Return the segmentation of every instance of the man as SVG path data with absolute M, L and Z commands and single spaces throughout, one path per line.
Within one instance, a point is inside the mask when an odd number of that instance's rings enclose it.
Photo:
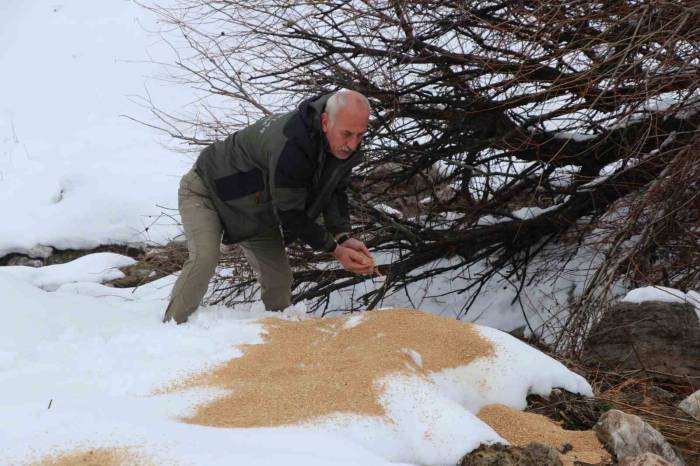
M 223 235 L 224 242 L 240 244 L 261 285 L 261 298 L 267 310 L 282 310 L 290 305 L 292 277 L 280 225 L 289 239 L 300 239 L 316 250 L 331 253 L 347 271 L 364 274 L 372 274 L 374 263 L 364 243 L 351 237 L 346 189 L 352 169 L 361 161 L 360 143 L 367 129 L 370 109 L 367 99 L 359 92 L 344 90 L 304 101 L 293 112 L 267 117 L 204 149 L 191 171 L 182 178 L 178 194 L 179 209 L 186 238 L 189 256 L 175 284 L 163 321 L 185 322 L 200 304 L 219 260 L 219 246 Z M 321 214 L 325 227 L 314 221 Z

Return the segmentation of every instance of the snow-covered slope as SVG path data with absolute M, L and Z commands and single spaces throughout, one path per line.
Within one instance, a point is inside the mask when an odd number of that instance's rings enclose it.
M 130 260 L 114 254 L 99 254 L 44 270 L 41 275 L 26 267 L 0 267 L 2 337 L 0 341 L 0 418 L 9 422 L 0 423 L 0 464 L 24 464 L 41 456 L 85 448 L 128 446 L 155 464 L 211 465 L 224 464 L 269 464 L 282 459 L 287 464 L 388 464 L 393 461 L 414 464 L 450 464 L 481 443 L 499 441 L 501 437 L 475 416 L 483 405 L 498 403 L 522 409 L 528 392 L 547 394 L 555 386 L 590 395 L 590 387 L 582 378 L 538 351 L 497 330 L 479 326 L 478 331 L 496 350 L 492 357 L 434 373 L 428 378 L 406 374 L 389 377 L 381 401 L 387 411 L 386 418 L 344 413 L 292 426 L 270 428 L 226 429 L 181 423 L 179 418 L 191 411 L 193 403 L 207 401 L 221 390 L 200 388 L 170 392 L 161 390 L 189 375 L 241 355 L 240 344 L 262 344 L 262 324 L 257 320 L 267 313 L 213 307 L 200 309 L 185 326 L 160 323 L 171 276 L 136 289 L 114 289 L 94 282 L 97 276 L 105 279 L 120 275 L 117 268 Z M 343 325 L 346 332 L 359 330 L 364 322 L 354 317 Z M 423 359 L 415 351 L 405 359 L 420 367 Z M 385 358 L 391 354 L 361 354 L 366 358 Z M 40 288 L 49 282 L 51 291 Z M 73 273 L 78 264 L 82 274 Z
M 162 242 L 179 233 L 171 220 L 160 215 L 177 207 L 176 191 L 179 177 L 192 163 L 189 158 L 177 155 L 161 146 L 166 141 L 153 130 L 129 120 L 122 115 L 148 120 L 147 112 L 132 101 L 130 97 L 150 94 L 154 101 L 173 111 L 193 96 L 185 87 L 167 86 L 146 77 L 157 75 L 160 67 L 148 62 L 149 56 L 156 60 L 165 53 L 165 45 L 147 31 L 156 29 L 155 20 L 132 1 L 119 0 L 58 2 L 7 0 L 0 3 L 3 26 L 0 30 L 0 209 L 0 257 L 10 252 L 24 252 L 38 244 L 67 248 L 93 247 L 99 244 L 150 241 Z

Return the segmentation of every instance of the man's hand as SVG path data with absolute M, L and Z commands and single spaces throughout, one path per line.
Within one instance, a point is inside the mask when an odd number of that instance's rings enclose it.
M 332 254 L 338 260 L 345 270 L 350 272 L 368 275 L 373 273 L 375 267 L 374 262 L 367 249 L 362 242 L 352 239 L 347 239 L 342 245 L 338 245 Z M 361 244 L 360 252 L 354 248 L 359 247 L 354 242 Z M 353 247 L 345 246 L 349 241 Z
M 341 243 L 340 242 L 341 246 L 349 248 L 363 254 L 368 258 L 373 259 L 368 249 L 365 244 L 361 241 L 354 238 L 349 238 Z

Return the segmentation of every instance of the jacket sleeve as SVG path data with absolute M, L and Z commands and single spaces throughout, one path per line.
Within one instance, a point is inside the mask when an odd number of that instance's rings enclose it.
M 290 140 L 285 145 L 279 157 L 275 170 L 271 190 L 273 205 L 283 227 L 310 246 L 315 250 L 331 252 L 337 244 L 333 235 L 306 215 L 305 209 L 308 195 L 308 187 L 311 183 L 314 170 L 301 149 L 295 145 L 294 141 Z
M 348 197 L 346 191 L 349 184 L 349 177 L 340 183 L 333 193 L 331 198 L 323 211 L 324 224 L 330 233 L 337 236 L 339 233 L 350 232 L 351 228 L 348 204 Z

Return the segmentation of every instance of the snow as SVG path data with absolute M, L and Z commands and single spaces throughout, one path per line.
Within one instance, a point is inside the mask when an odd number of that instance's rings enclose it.
M 147 61 L 164 53 L 166 45 L 146 30 L 156 30 L 156 21 L 132 1 L 112 0 L 101 2 L 77 1 L 62 3 L 5 1 L 0 8 L 4 23 L 0 35 L 0 68 L 4 70 L 0 87 L 0 216 L 3 220 L 0 230 L 0 257 L 12 252 L 23 253 L 40 244 L 61 249 L 94 247 L 103 244 L 141 244 L 145 242 L 162 243 L 179 234 L 179 229 L 167 215 L 177 208 L 177 185 L 180 177 L 192 163 L 192 158 L 175 154 L 162 146 L 165 141 L 153 130 L 129 120 L 124 115 L 148 121 L 149 113 L 132 102 L 131 96 L 149 94 L 154 101 L 175 110 L 194 95 L 184 87 L 170 87 L 146 78 L 160 73 L 160 67 Z
M 548 212 L 552 210 L 556 210 L 560 206 L 554 206 L 544 209 L 539 207 L 533 206 L 528 207 L 523 207 L 512 212 L 513 217 L 517 219 L 523 220 L 527 220 L 532 219 L 544 213 Z
M 348 318 L 343 327 L 345 330 L 355 327 L 364 321 L 364 315 L 362 314 L 355 314 Z
M 580 168 L 576 166 L 570 165 L 566 165 L 564 166 L 555 168 L 550 179 L 550 185 L 554 188 L 566 189 L 572 186 L 575 178 L 575 174 L 579 172 Z
M 684 292 L 677 289 L 661 286 L 646 286 L 629 291 L 622 300 L 625 302 L 639 303 L 647 301 L 658 301 L 672 303 L 687 303 L 694 306 L 699 320 L 700 318 L 700 293 L 693 291 Z
M 388 420 L 340 414 L 301 425 L 275 428 L 239 429 L 210 428 L 177 422 L 197 403 L 221 394 L 214 390 L 189 390 L 167 394 L 158 391 L 185 377 L 242 355 L 240 345 L 263 344 L 260 317 L 270 317 L 259 302 L 235 307 L 203 306 L 184 326 L 160 323 L 176 276 L 169 276 L 136 288 L 117 289 L 103 283 L 124 276 L 119 270 L 135 260 L 112 253 L 90 254 L 66 264 L 35 268 L 16 266 L 0 268 L 0 420 L 0 464 L 25 464 L 45 454 L 83 448 L 129 446 L 155 464 L 199 465 L 250 464 L 327 465 L 454 464 L 460 456 L 482 443 L 503 440 L 474 414 L 485 404 L 502 403 L 522 410 L 528 393 L 546 394 L 554 386 L 590 395 L 590 385 L 559 363 L 504 333 L 481 325 L 478 331 L 498 348 L 496 358 L 432 374 L 430 380 L 409 375 L 391 375 L 380 381 Z M 158 29 L 155 19 L 131 0 L 77 1 L 62 3 L 1 1 L 0 62 L 3 73 L 0 95 L 0 256 L 15 252 L 47 257 L 51 249 L 88 248 L 106 244 L 162 244 L 180 235 L 176 212 L 178 179 L 191 167 L 193 157 L 174 154 L 152 129 L 134 123 L 121 115 L 148 120 L 147 112 L 134 104 L 130 96 L 147 94 L 167 110 L 176 110 L 197 98 L 196 92 L 149 79 L 161 70 L 151 62 L 164 61 L 167 46 L 147 31 Z M 581 289 L 582 278 L 562 273 L 545 286 L 530 283 L 522 289 L 523 302 L 515 302 L 518 285 L 495 278 L 488 281 L 466 319 L 507 330 L 530 323 L 536 328 L 547 323 L 547 312 Z M 458 317 L 470 294 L 450 294 L 478 276 L 485 263 L 478 263 L 470 270 L 444 274 L 431 281 L 417 283 L 379 303 L 385 307 L 417 307 L 443 316 Z M 273 317 L 296 321 L 323 313 L 300 303 Z M 405 348 L 408 367 L 423 367 L 423 356 L 412 348 Z M 333 294 L 330 307 L 344 308 L 351 290 Z M 596 263 L 584 250 L 571 261 L 572 268 Z M 363 324 L 364 314 L 353 314 L 345 323 L 346 330 Z M 530 218 L 544 212 L 539 208 L 512 213 L 519 218 Z M 397 259 L 390 253 L 376 255 L 379 265 Z M 383 286 L 384 276 L 359 287 Z M 376 208 L 400 217 L 397 210 L 381 204 Z M 425 267 L 448 266 L 452 259 L 443 259 Z M 698 293 L 687 292 L 684 297 L 700 300 Z
M 402 351 L 411 358 L 412 362 L 418 367 L 423 367 L 423 360 L 421 354 L 414 350 L 410 348 L 404 348 Z
M 308 310 L 304 302 L 302 302 L 293 305 L 283 310 L 281 317 L 286 320 L 297 321 L 305 320 L 309 318 Z
M 557 210 L 561 208 L 562 204 L 556 204 L 546 208 L 542 208 L 535 206 L 524 207 L 517 209 L 511 213 L 512 218 L 503 216 L 495 216 L 488 214 L 480 217 L 477 222 L 477 226 L 488 226 L 500 223 L 508 222 L 514 219 L 521 220 L 529 220 L 549 212 Z
M 378 464 L 401 463 L 431 465 L 454 464 L 461 456 L 482 443 L 503 440 L 474 414 L 485 404 L 500 403 L 523 409 L 527 393 L 548 394 L 552 386 L 591 395 L 589 384 L 554 360 L 505 333 L 486 327 L 477 327 L 480 334 L 495 344 L 496 357 L 432 374 L 431 379 L 410 375 L 388 375 L 379 382 L 385 389 L 380 401 L 386 408 L 387 419 L 340 413 L 297 426 L 257 429 L 217 429 L 181 423 L 176 419 L 190 412 L 193 404 L 217 396 L 216 390 L 191 389 L 173 393 L 158 392 L 186 376 L 242 355 L 240 344 L 262 344 L 260 317 L 270 316 L 291 319 L 306 307 L 299 306 L 283 314 L 252 311 L 243 307 L 230 309 L 219 306 L 201 307 L 184 326 L 160 323 L 172 281 L 170 277 L 132 289 L 115 289 L 95 282 L 112 278 L 106 270 L 132 262 L 128 257 L 102 253 L 89 255 L 66 264 L 45 267 L 30 275 L 21 267 L 0 267 L 0 294 L 3 298 L 0 354 L 0 418 L 13 420 L 0 425 L 0 463 L 26 462 L 38 455 L 70 450 L 82 446 L 138 446 L 137 451 L 160 464 L 229 464 L 237 459 L 245 464 L 269 464 L 282 458 L 289 464 Z M 423 366 L 422 356 L 410 348 L 403 349 L 417 368 Z M 363 323 L 363 314 L 350 315 L 344 327 L 351 328 Z
M 0 257 L 13 252 L 45 257 L 50 248 L 88 248 L 104 244 L 163 243 L 173 238 L 182 239 L 176 209 L 178 180 L 192 165 L 192 157 L 179 155 L 161 146 L 166 141 L 153 131 L 119 116 L 126 115 L 149 119 L 130 99 L 130 95 L 143 95 L 144 88 L 155 101 L 173 112 L 195 98 L 186 87 L 166 86 L 148 77 L 161 71 L 147 60 L 167 62 L 173 56 L 160 39 L 146 32 L 157 29 L 156 20 L 132 1 L 110 0 L 99 4 L 85 0 L 53 5 L 12 0 L 0 6 L 6 25 L 0 32 L 0 65 L 5 69 L 21 69 L 25 72 L 5 74 L 0 89 L 0 214 L 5 220 L 0 231 Z M 468 294 L 442 296 L 477 276 L 483 264 L 459 275 L 448 273 L 429 283 L 416 283 L 403 293 L 384 300 L 381 305 L 417 307 L 439 314 L 457 316 L 468 298 Z M 468 318 L 509 331 L 525 324 L 518 304 L 513 302 L 515 286 L 494 279 Z M 59 291 L 95 297 L 107 294 L 122 301 L 140 300 L 145 292 L 143 287 L 130 291 L 107 289 L 95 282 L 106 278 L 97 273 L 92 280 L 82 277 L 76 282 L 65 281 Z M 525 288 L 537 295 L 530 307 L 538 310 L 540 293 L 565 294 L 571 287 L 568 278 L 563 286 Z M 46 278 L 46 272 L 26 270 L 39 286 L 49 290 L 59 286 Z M 334 294 L 330 308 L 345 308 L 351 291 Z M 174 276 L 163 280 L 156 294 L 165 299 Z M 386 277 L 378 277 L 358 288 L 382 287 Z M 435 223 L 445 222 L 443 228 L 464 214 L 449 213 Z M 391 253 L 377 255 L 378 263 L 387 263 L 397 258 Z M 306 309 L 295 310 L 289 319 L 301 319 Z M 538 213 L 535 207 L 521 213 L 526 219 Z M 479 224 L 489 224 L 508 219 L 483 218 Z M 116 277 L 119 265 L 103 268 Z M 19 34 L 30 29 L 42 30 L 42 34 Z M 42 79 L 48 66 L 52 71 L 50 80 Z M 443 259 L 425 267 L 432 267 L 451 262 Z M 99 272 L 86 264 L 86 275 Z
M 574 299 L 584 291 L 591 270 L 595 270 L 606 258 L 597 241 L 601 232 L 595 231 L 580 245 L 573 243 L 553 243 L 545 247 L 533 260 L 530 266 L 531 270 L 544 270 L 534 279 L 522 284 L 516 279 L 497 274 L 485 280 L 483 286 L 478 292 L 474 284 L 484 276 L 491 267 L 487 259 L 468 266 L 458 266 L 461 258 L 442 258 L 418 268 L 411 274 L 420 275 L 430 270 L 443 268 L 448 270 L 431 278 L 411 283 L 398 291 L 388 294 L 378 303 L 377 307 L 412 307 L 438 315 L 465 320 L 509 332 L 522 328 L 525 336 L 535 335 L 551 343 L 568 317 L 568 309 Z M 328 309 L 316 309 L 314 314 L 319 315 L 336 310 L 352 308 L 360 296 L 384 286 L 386 277 L 375 277 L 358 285 L 353 289 L 343 289 L 331 293 Z M 383 251 L 374 253 L 375 263 L 379 265 L 395 263 L 402 259 L 398 251 Z M 622 283 L 616 282 L 610 290 L 610 299 L 621 299 L 627 291 Z M 473 303 L 467 312 L 466 305 L 473 300 Z
M 378 210 L 390 215 L 401 217 L 402 213 L 400 211 L 385 204 L 377 204 L 373 206 Z
M 85 282 L 100 283 L 124 277 L 124 274 L 117 268 L 131 266 L 136 263 L 135 259 L 112 253 L 98 253 L 85 256 L 63 265 L 51 265 L 38 268 L 22 266 L 9 266 L 0 268 L 0 274 L 10 274 L 46 291 L 53 291 L 63 284 L 79 282 Z
M 558 139 L 570 139 L 579 142 L 594 139 L 599 135 L 591 134 L 587 134 L 579 133 L 564 131 L 559 131 L 554 133 L 554 137 Z
M 478 226 L 486 226 L 493 225 L 497 223 L 501 223 L 508 220 L 507 218 L 501 217 L 497 217 L 490 214 L 486 214 L 488 215 L 481 216 L 478 220 L 476 224 Z

